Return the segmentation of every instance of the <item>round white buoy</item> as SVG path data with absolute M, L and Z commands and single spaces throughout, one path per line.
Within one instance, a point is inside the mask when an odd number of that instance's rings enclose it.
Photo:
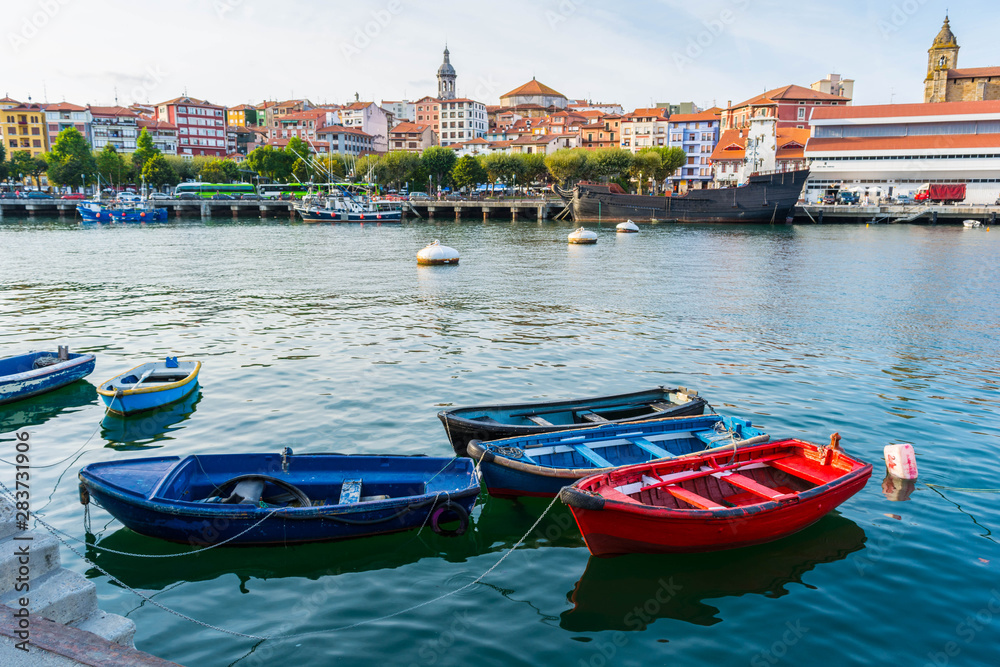
M 596 233 L 581 227 L 568 235 L 568 241 L 572 244 L 596 244 L 598 238 Z
M 638 226 L 632 221 L 628 219 L 628 221 L 620 223 L 616 226 L 616 231 L 619 233 L 637 233 L 639 230 Z
M 884 452 L 885 460 L 889 474 L 895 477 L 906 480 L 915 480 L 918 476 L 917 466 L 915 458 L 915 454 L 912 444 L 903 444 L 885 445 Z
M 457 264 L 459 261 L 459 252 L 453 248 L 442 245 L 436 238 L 432 243 L 428 245 L 417 253 L 417 263 L 420 265 L 434 265 Z

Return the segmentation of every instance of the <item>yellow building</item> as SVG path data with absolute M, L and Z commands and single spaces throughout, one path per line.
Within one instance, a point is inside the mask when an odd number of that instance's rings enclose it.
M 0 128 L 3 144 L 9 158 L 14 151 L 29 151 L 33 158 L 49 151 L 48 132 L 44 108 L 37 104 L 27 103 L 0 110 Z

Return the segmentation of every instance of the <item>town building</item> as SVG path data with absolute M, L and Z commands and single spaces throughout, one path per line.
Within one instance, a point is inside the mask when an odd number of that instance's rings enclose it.
M 711 158 L 720 137 L 721 109 L 712 108 L 700 113 L 671 115 L 667 123 L 668 147 L 682 148 L 687 157 L 686 164 L 677 170 L 667 181 L 678 191 L 708 188 L 713 179 L 713 171 L 711 165 Z
M 427 96 L 419 100 L 414 103 L 416 118 L 414 122 L 418 124 L 430 124 L 436 129 L 439 121 L 440 101 L 436 98 Z
M 810 120 L 815 110 L 822 107 L 837 106 L 846 106 L 851 102 L 848 98 L 794 85 L 789 85 L 768 91 L 735 105 L 729 103 L 727 108 L 722 112 L 721 122 L 723 131 L 740 128 L 748 128 L 752 118 L 762 110 L 777 120 L 777 127 L 805 129 L 809 127 Z
M 812 90 L 836 96 L 843 97 L 849 100 L 853 99 L 855 81 L 852 79 L 844 79 L 838 74 L 831 73 L 825 78 L 815 82 L 810 86 Z
M 509 152 L 515 154 L 530 154 L 534 153 L 545 154 L 550 154 L 562 148 L 575 148 L 579 146 L 579 136 L 574 134 L 548 134 L 527 134 L 509 142 Z
M 981 101 L 883 105 L 825 108 L 814 114 L 812 133 L 805 150 L 805 157 L 809 159 L 811 172 L 806 188 L 808 201 L 817 201 L 825 190 L 834 187 L 872 196 L 891 197 L 915 192 L 925 183 L 966 183 L 966 204 L 992 205 L 1000 196 L 1000 100 Z
M 183 96 L 157 104 L 157 120 L 164 121 L 176 126 L 178 130 L 178 156 L 206 156 L 220 158 L 236 150 L 229 150 L 224 115 L 225 107 L 192 97 Z
M 0 113 L 3 121 L 2 128 L 3 141 L 9 158 L 11 153 L 15 151 L 29 151 L 33 157 L 41 155 L 49 150 L 49 141 L 48 126 L 44 106 L 31 102 L 9 107 Z
M 526 111 L 524 115 L 539 116 L 565 109 L 568 104 L 568 98 L 564 95 L 533 78 L 532 80 L 500 96 L 500 107 Z
M 437 97 L 442 100 L 451 100 L 456 98 L 456 85 L 457 74 L 450 62 L 450 53 L 446 45 L 443 53 L 444 59 L 437 72 L 438 88 L 438 93 Z
M 624 115 L 625 111 L 623 107 L 617 103 L 607 103 L 595 102 L 580 99 L 568 102 L 565 108 L 569 111 L 578 112 L 597 111 L 606 114 L 613 114 Z
M 803 152 L 811 130 L 800 128 L 778 127 L 776 118 L 762 114 L 751 122 L 750 126 L 723 131 L 711 157 L 711 166 L 716 184 L 720 187 L 732 186 L 744 183 L 749 175 L 759 172 L 786 172 L 805 168 L 807 163 Z M 751 152 L 746 152 L 749 144 Z
M 137 119 L 137 126 L 140 135 L 144 128 L 152 139 L 154 147 L 158 149 L 163 155 L 177 155 L 178 143 L 178 127 L 165 121 L 155 120 L 149 120 L 141 117 Z
M 635 153 L 645 147 L 663 146 L 667 145 L 667 130 L 669 114 L 666 109 L 656 108 L 639 108 L 621 118 L 621 125 L 620 146 Z
M 388 148 L 389 114 L 383 109 L 373 102 L 363 102 L 357 101 L 343 107 L 340 111 L 340 125 L 360 130 L 373 138 L 373 150 L 377 152 L 386 152 Z
M 275 138 L 287 139 L 297 137 L 306 141 L 314 141 L 318 139 L 317 132 L 319 128 L 329 125 L 341 125 L 341 120 L 339 111 L 324 109 L 312 109 L 312 110 L 289 113 L 276 117 L 277 127 L 271 129 L 271 135 Z
M 389 150 L 400 150 L 414 152 L 420 152 L 426 148 L 437 144 L 437 138 L 433 126 L 429 123 L 421 124 L 401 122 L 389 131 Z
M 6 110 L 10 108 L 20 106 L 22 103 L 9 97 L 10 96 L 5 96 L 4 98 L 0 98 L 0 110 Z
M 136 141 L 139 133 L 138 126 L 139 117 L 136 112 L 126 107 L 118 106 L 87 106 L 92 118 L 91 130 L 93 150 L 99 152 L 108 144 L 112 145 L 119 153 L 130 153 L 135 151 L 137 147 Z
M 1000 67 L 958 68 L 958 58 L 960 47 L 955 36 L 951 30 L 949 19 L 946 15 L 943 26 L 928 52 L 928 68 L 924 84 L 925 90 L 924 101 L 934 103 L 968 101 L 1000 100 Z
M 439 104 L 438 139 L 440 145 L 446 146 L 485 136 L 487 131 L 487 118 L 485 104 L 466 98 L 456 98 L 448 100 L 441 100 Z
M 587 124 L 579 126 L 580 146 L 588 149 L 611 148 L 619 148 L 621 139 L 621 124 L 623 116 L 618 114 L 606 114 L 593 119 Z
M 233 132 L 235 140 L 236 148 L 235 152 L 241 155 L 246 155 L 257 146 L 265 144 L 267 139 L 266 131 L 261 130 L 245 126 L 229 126 L 227 129 L 227 143 L 229 131 Z
M 266 114 L 263 110 L 248 104 L 243 104 L 227 108 L 225 116 L 227 126 L 232 127 L 242 127 L 266 125 Z
M 395 101 L 389 101 L 383 100 L 381 104 L 382 108 L 392 115 L 396 123 L 405 122 L 412 123 L 416 121 L 416 103 L 407 100 Z
M 375 143 L 375 137 L 365 132 L 359 128 L 340 125 L 333 125 L 320 128 L 316 131 L 320 142 L 325 142 L 329 147 L 329 152 L 344 155 L 358 156 L 364 154 L 376 152 Z
M 64 102 L 45 105 L 45 113 L 48 130 L 48 139 L 50 147 L 54 144 L 58 135 L 62 130 L 72 127 L 79 131 L 89 143 L 92 142 L 92 117 L 90 111 L 85 107 Z
M 667 114 L 671 116 L 676 114 L 687 115 L 697 114 L 703 110 L 693 102 L 672 103 L 666 102 L 655 103 L 655 108 L 666 110 Z

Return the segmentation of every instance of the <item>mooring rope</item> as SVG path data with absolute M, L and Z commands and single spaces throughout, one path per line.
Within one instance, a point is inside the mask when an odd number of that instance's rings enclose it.
M 963 487 L 954 487 L 941 485 L 930 483 L 925 483 L 927 487 L 961 492 L 976 493 L 1000 493 L 1000 489 L 967 488 Z

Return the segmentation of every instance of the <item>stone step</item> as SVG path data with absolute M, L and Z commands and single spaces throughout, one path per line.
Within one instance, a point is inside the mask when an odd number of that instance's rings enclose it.
M 132 620 L 116 614 L 110 614 L 99 609 L 95 613 L 82 621 L 70 624 L 71 626 L 97 635 L 107 640 L 123 646 L 132 647 L 136 628 L 135 624 Z
M 0 595 L 4 595 L 14 590 L 19 570 L 22 566 L 20 549 L 26 546 L 29 551 L 27 565 L 32 581 L 60 567 L 59 542 L 51 534 L 34 531 L 17 534 L 18 538 L 31 537 L 31 540 L 15 539 L 11 536 L 0 540 Z
M 85 619 L 92 615 L 97 609 L 96 585 L 79 573 L 61 568 L 37 578 L 31 576 L 30 589 L 27 593 L 29 611 L 58 623 L 67 624 Z M 13 607 L 19 607 L 18 600 L 26 594 L 12 591 L 0 595 L 0 603 Z

